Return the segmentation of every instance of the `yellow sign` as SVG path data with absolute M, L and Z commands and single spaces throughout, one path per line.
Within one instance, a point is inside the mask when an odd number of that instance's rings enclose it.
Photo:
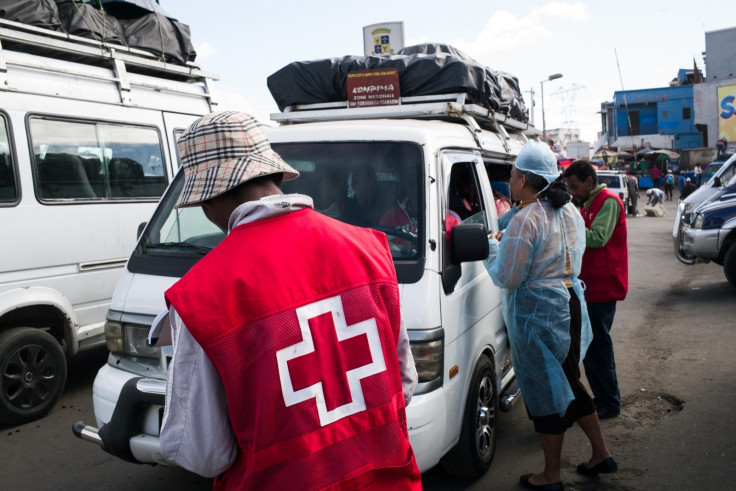
M 730 142 L 736 141 L 736 85 L 718 87 L 718 133 L 719 139 L 725 139 Z

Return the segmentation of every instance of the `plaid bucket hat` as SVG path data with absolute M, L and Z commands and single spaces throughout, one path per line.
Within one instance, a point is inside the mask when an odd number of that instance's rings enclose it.
M 260 123 L 252 116 L 246 113 L 233 111 L 209 113 L 193 123 L 178 140 L 177 147 L 185 176 L 184 186 L 175 206 L 179 208 L 194 206 L 198 206 L 201 202 L 220 195 L 251 179 L 271 174 L 284 173 L 284 181 L 298 177 L 299 173 L 285 162 L 277 153 L 273 151 Z

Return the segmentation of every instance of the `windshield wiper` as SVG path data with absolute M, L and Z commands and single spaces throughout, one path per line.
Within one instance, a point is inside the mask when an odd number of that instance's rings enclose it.
M 202 246 L 195 245 L 187 242 L 165 242 L 161 243 L 145 244 L 145 247 L 151 249 L 157 249 L 180 248 L 191 249 L 196 251 L 204 255 L 213 249 L 212 247 Z

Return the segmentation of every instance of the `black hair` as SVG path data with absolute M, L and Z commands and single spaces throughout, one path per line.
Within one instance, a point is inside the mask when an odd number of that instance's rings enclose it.
M 278 172 L 255 177 L 239 184 L 238 185 L 219 195 L 220 196 L 236 199 L 242 187 L 247 184 L 258 184 L 262 182 L 271 181 L 280 189 L 283 180 L 284 172 Z
M 564 178 L 575 176 L 578 181 L 582 182 L 591 176 L 594 187 L 598 185 L 598 178 L 595 169 L 590 162 L 583 160 L 574 160 L 564 172 Z
M 532 172 L 520 171 L 516 171 L 525 175 L 527 182 L 537 193 L 538 197 L 546 198 L 547 200 L 554 209 L 559 209 L 571 200 L 571 195 L 564 180 L 562 174 L 549 185 L 546 179 Z

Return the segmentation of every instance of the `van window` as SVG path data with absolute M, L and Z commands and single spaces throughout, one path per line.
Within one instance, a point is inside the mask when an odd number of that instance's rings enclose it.
M 451 165 L 443 167 L 449 170 L 449 175 L 445 175 L 445 206 L 449 215 L 464 223 L 479 223 L 485 225 L 487 229 L 491 230 L 488 215 L 485 210 L 483 198 L 476 169 L 476 165 L 479 160 L 478 156 L 472 154 L 448 152 L 443 154 L 443 158 Z
M 29 128 L 33 148 L 38 197 L 43 201 L 145 199 L 149 200 L 158 199 L 166 188 L 166 181 L 159 134 L 156 129 L 143 127 L 93 122 L 65 121 L 34 116 L 29 119 Z
M 14 167 L 10 152 L 10 145 L 7 128 L 7 121 L 4 117 L 0 116 L 0 206 L 16 202 L 18 198 L 18 193 Z
M 301 172 L 297 180 L 283 182 L 282 188 L 285 193 L 301 193 L 312 197 L 316 211 L 350 224 L 372 228 L 386 233 L 394 260 L 415 260 L 421 255 L 419 235 L 423 232 L 423 219 L 422 154 L 417 144 L 400 142 L 309 142 L 311 143 L 272 144 L 281 157 Z
M 283 193 L 301 193 L 312 197 L 315 210 L 326 215 L 351 224 L 373 228 L 387 234 L 399 283 L 419 282 L 424 270 L 424 214 L 423 160 L 420 147 L 413 143 L 393 142 L 310 142 L 306 143 L 272 143 L 272 147 L 286 161 L 300 172 L 301 177 L 282 183 Z M 183 174 L 180 170 L 159 206 L 130 260 L 128 267 L 131 272 L 167 276 L 181 276 L 199 259 L 221 241 L 224 234 L 207 220 L 199 207 L 175 209 L 174 205 L 183 185 Z

